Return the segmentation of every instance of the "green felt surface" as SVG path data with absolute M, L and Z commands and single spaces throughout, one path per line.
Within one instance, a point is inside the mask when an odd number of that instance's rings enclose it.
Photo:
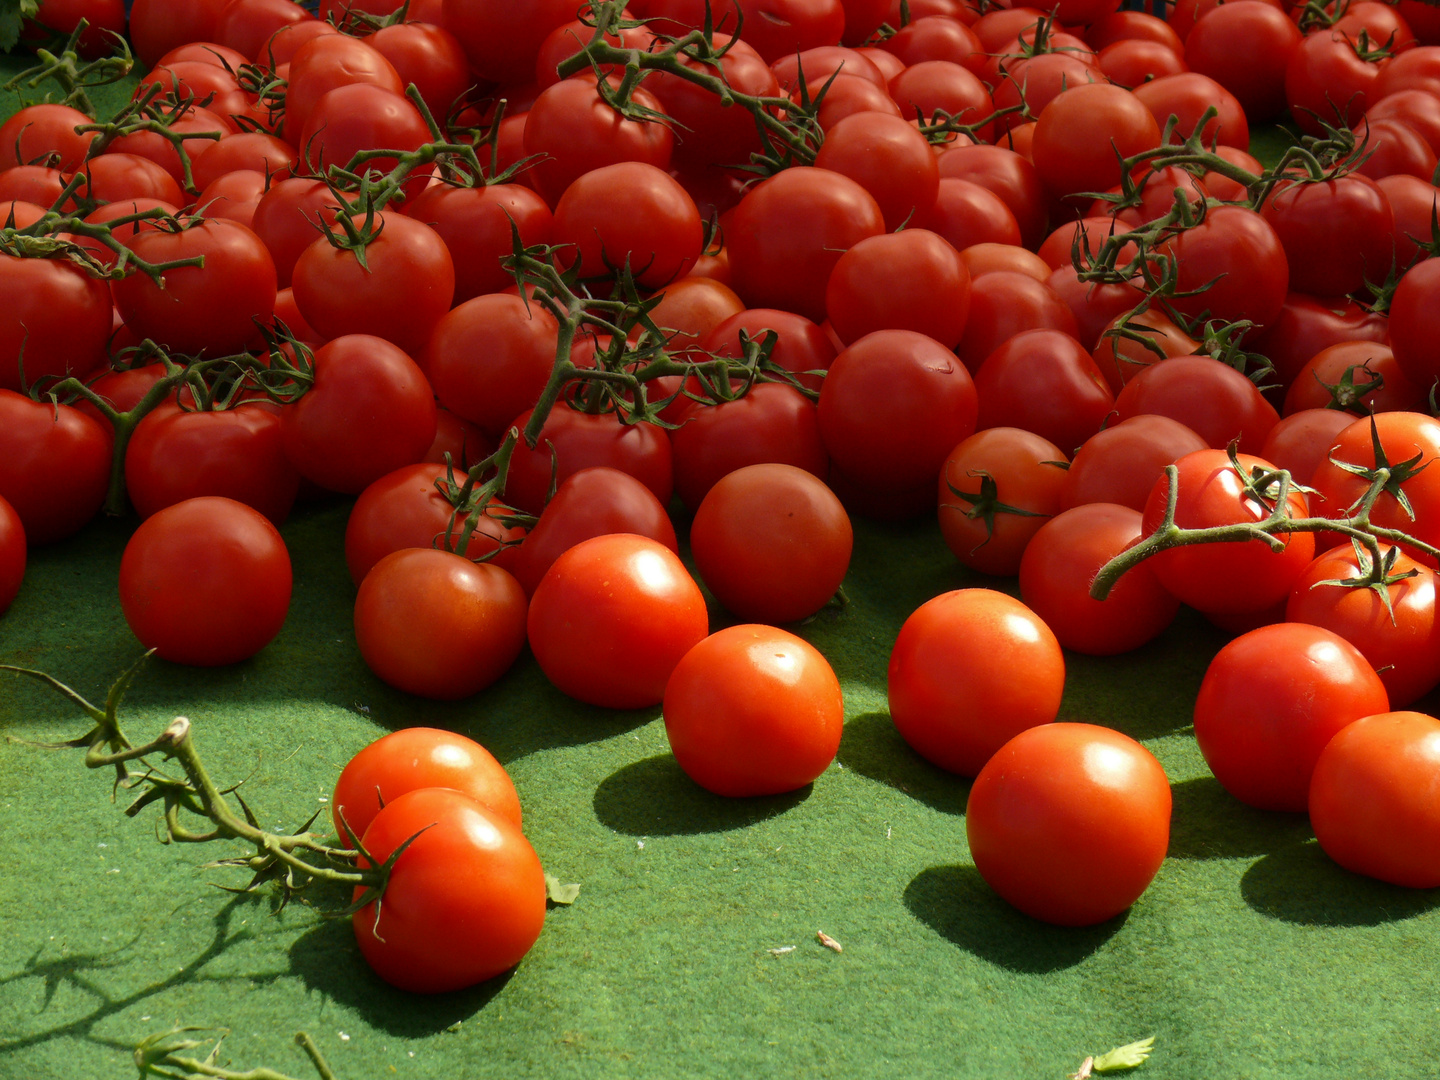
M 180 1023 L 232 1029 L 223 1057 L 242 1070 L 264 1064 L 300 1078 L 312 1075 L 290 1037 L 308 1030 L 342 1078 L 691 1077 L 1065 1077 L 1087 1054 L 1155 1034 L 1156 1054 L 1138 1075 L 1155 1078 L 1425 1077 L 1440 1074 L 1435 980 L 1440 893 L 1405 891 L 1345 874 L 1319 853 L 1304 817 L 1258 813 L 1231 800 L 1209 775 L 1189 732 L 1191 702 L 1206 664 L 1224 638 L 1190 614 L 1143 651 L 1107 660 L 1070 656 L 1062 718 L 1112 725 L 1144 741 L 1166 768 L 1176 795 L 1170 858 L 1134 909 L 1102 927 L 1062 931 L 1014 913 L 981 882 L 968 857 L 963 812 L 969 784 L 926 765 L 901 742 L 885 712 L 887 653 L 905 616 L 934 594 L 983 582 L 955 564 L 931 522 L 895 528 L 859 523 L 846 609 L 826 612 L 799 631 L 829 656 L 845 687 L 848 722 L 838 759 L 810 788 L 788 797 L 730 802 L 699 791 L 672 763 L 657 710 L 617 713 L 578 706 L 549 687 L 528 655 L 496 687 L 469 701 L 439 706 L 383 687 L 361 664 L 349 626 L 353 591 L 341 558 L 346 501 L 301 508 L 283 531 L 295 563 L 295 601 L 283 633 L 254 660 L 214 672 L 153 662 L 130 693 L 125 712 L 131 736 L 148 739 L 178 713 L 194 719 L 198 744 L 218 779 L 241 780 L 264 825 L 295 826 L 323 804 L 346 757 L 387 730 L 416 723 L 452 727 L 484 742 L 510 770 L 523 799 L 527 833 L 550 872 L 583 886 L 574 907 L 553 909 L 537 946 L 513 973 L 470 991 L 428 999 L 392 991 L 370 974 L 353 947 L 349 927 L 296 905 L 275 916 L 265 899 L 232 898 L 215 887 L 241 881 L 202 863 L 226 852 L 157 844 L 152 812 L 130 821 L 111 800 L 107 776 L 86 771 L 78 753 L 0 743 L 0 1080 L 86 1080 L 133 1075 L 129 1051 L 142 1037 Z M 131 521 L 99 521 L 78 538 L 34 552 L 22 594 L 0 623 L 0 661 L 46 669 L 94 699 L 140 652 L 120 613 L 114 580 Z M 83 733 L 81 717 L 41 686 L 0 679 L 0 732 L 25 740 L 51 740 Z M 844 944 L 839 955 L 816 943 L 818 929 Z

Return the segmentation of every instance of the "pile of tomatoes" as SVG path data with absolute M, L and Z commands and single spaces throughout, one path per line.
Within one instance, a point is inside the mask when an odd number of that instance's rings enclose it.
M 677 762 L 701 786 L 730 798 L 790 791 L 814 781 L 838 750 L 845 702 L 826 658 L 789 630 L 832 601 L 850 563 L 852 513 L 884 520 L 934 514 L 956 558 L 983 574 L 1019 578 L 1020 598 L 978 588 L 932 598 L 906 622 L 891 652 L 889 699 L 895 726 L 921 756 L 974 782 L 966 819 L 975 866 L 1003 897 L 1037 918 L 1074 925 L 1106 920 L 1135 902 L 1166 857 L 1171 792 L 1160 764 L 1127 735 L 1057 719 L 1067 650 L 1115 655 L 1154 639 L 1186 603 L 1238 636 L 1215 659 L 1196 704 L 1196 739 L 1220 783 L 1255 807 L 1310 811 L 1320 842 L 1343 866 L 1407 886 L 1440 886 L 1440 817 L 1433 808 L 1440 721 L 1401 709 L 1440 683 L 1434 573 L 1440 564 L 1440 424 L 1430 416 L 1440 364 L 1440 262 L 1432 260 L 1440 122 L 1440 17 L 1423 1 L 1182 0 L 1162 19 L 1103 0 L 1061 0 L 1049 9 L 949 0 L 596 0 L 322 1 L 319 18 L 289 0 L 135 0 L 128 32 L 145 75 L 131 108 L 112 120 L 60 104 L 31 105 L 0 126 L 0 610 L 21 588 L 26 547 L 72 536 L 104 508 L 141 517 L 120 566 L 119 599 L 140 643 L 181 664 L 233 664 L 262 650 L 284 623 L 293 581 L 279 525 L 299 498 L 354 496 L 345 542 L 359 651 L 379 679 L 414 695 L 455 700 L 483 692 L 529 648 L 547 679 L 578 700 L 606 708 L 661 708 Z M 377 863 L 405 845 L 383 900 L 355 918 L 359 946 L 383 976 L 417 991 L 462 987 L 516 964 L 541 930 L 545 886 L 507 777 L 481 748 L 424 730 L 390 736 L 356 758 L 339 781 L 336 830 Z M 42 0 L 37 25 L 123 28 L 119 0 Z M 1251 125 L 1287 119 L 1316 138 L 1268 172 L 1248 152 Z M 1209 543 L 1167 548 L 1100 587 L 1101 569 L 1156 531 L 1205 530 Z M 442 956 L 425 952 L 433 913 L 463 893 L 458 927 Z M 702 583 L 737 623 L 712 634 L 705 593 L 680 556 L 677 519 Z

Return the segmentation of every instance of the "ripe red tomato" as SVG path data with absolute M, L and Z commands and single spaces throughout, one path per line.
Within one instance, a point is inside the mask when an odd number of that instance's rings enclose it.
M 27 387 L 47 377 L 87 377 L 105 363 L 105 349 L 112 327 L 112 305 L 107 284 L 66 259 L 23 258 L 0 253 L 0 291 L 7 299 L 0 313 L 0 390 L 21 391 L 22 373 Z M 0 206 L 8 217 L 9 207 Z
M 1124 88 L 1101 82 L 1075 85 L 1057 95 L 1039 112 L 1032 152 L 1034 164 L 1043 181 L 1058 196 L 1105 191 L 1121 181 L 1120 159 L 1159 146 L 1161 129 L 1145 104 Z
M 119 574 L 119 594 L 126 621 L 142 644 L 165 660 L 196 666 L 219 666 L 246 660 L 266 646 L 281 630 L 291 600 L 292 574 L 289 556 L 279 532 L 262 514 L 246 505 L 224 497 L 199 497 L 169 506 L 141 523 L 125 547 Z
M 524 246 L 549 245 L 553 235 L 553 214 L 537 193 L 519 184 L 501 184 L 460 187 L 436 183 L 404 206 L 404 214 L 429 225 L 440 235 L 452 257 L 456 281 L 453 301 L 457 305 L 483 294 L 503 291 L 515 283 L 515 279 L 500 263 L 513 252 L 512 223 Z
M 525 643 L 526 595 L 512 575 L 493 563 L 473 563 L 464 556 L 433 548 L 407 548 L 390 553 L 373 566 L 360 584 L 354 610 L 356 641 L 367 666 L 384 682 L 405 692 L 440 700 L 456 700 L 473 695 L 493 683 L 511 667 Z
M 52 542 L 75 534 L 95 516 L 105 501 L 110 480 L 113 440 L 109 428 L 77 409 L 47 401 L 38 402 L 10 390 L 0 388 L 0 497 L 7 501 L 23 523 L 28 542 L 32 545 Z
M 1286 68 L 1291 55 L 1301 42 L 1301 32 L 1282 8 L 1255 0 L 1240 0 L 1244 7 L 1229 2 L 1208 10 L 1198 19 L 1185 39 L 1184 58 L 1189 69 L 1215 79 L 1238 99 L 1251 123 L 1259 123 L 1277 120 L 1286 109 Z
M 1164 860 L 1168 846 L 1172 800 L 1169 783 L 1159 762 L 1140 743 L 1118 732 L 1089 724 L 1062 723 L 1033 728 L 1016 736 L 996 753 L 974 781 L 966 807 L 966 832 L 976 869 L 999 895 L 1027 915 L 1058 925 L 1083 926 L 1106 921 L 1130 907 L 1148 887 Z
M 332 818 L 337 836 L 349 844 L 345 824 L 360 839 L 380 810 L 408 791 L 433 787 L 452 788 L 470 796 L 518 828 L 522 826 L 521 804 L 513 783 L 500 763 L 480 744 L 455 732 L 425 727 L 410 727 L 391 732 L 363 748 L 346 764 L 337 781 L 331 801 Z
M 1041 619 L 1017 599 L 986 588 L 947 592 L 921 606 L 904 622 L 891 653 L 888 671 L 888 696 L 891 716 L 901 735 L 923 757 L 943 769 L 974 777 L 999 748 L 1023 730 L 1055 721 L 1063 688 L 1065 665 L 1060 645 Z
M 898 233 L 886 233 L 861 240 L 840 257 L 830 275 L 826 290 L 826 311 L 840 341 L 850 344 L 872 331 L 891 329 L 911 330 L 933 338 L 952 350 L 961 340 L 969 310 L 970 275 L 954 247 L 943 237 L 924 228 L 908 228 Z
M 1393 245 L 1394 214 L 1384 193 L 1374 181 L 1356 172 L 1319 182 L 1283 181 L 1275 186 L 1260 212 L 1281 240 L 1289 270 L 1289 287 L 1297 292 L 1324 297 L 1360 292 L 1367 281 L 1379 284 L 1390 271 Z M 1217 15 L 1235 7 L 1228 3 L 1213 13 Z M 1248 4 L 1259 0 L 1241 0 Z
M 360 39 L 342 34 L 322 34 L 304 42 L 291 55 L 285 103 L 284 135 L 303 152 L 305 148 L 300 139 L 318 102 L 326 93 L 343 86 L 363 84 L 379 87 L 403 96 L 405 88 L 396 69 L 379 51 Z
M 577 264 L 583 278 L 608 278 L 628 266 L 638 286 L 657 290 L 689 272 L 704 247 L 704 231 L 696 204 L 680 184 L 656 166 L 641 161 L 623 161 L 585 172 L 570 183 L 555 206 L 553 234 L 555 243 L 574 246 L 558 253 L 564 268 Z
M 1339 732 L 1322 751 L 1315 765 L 1308 802 L 1311 823 L 1322 849 L 1345 869 L 1405 887 L 1430 889 L 1440 885 L 1440 745 L 1440 719 L 1414 712 L 1391 712 L 1359 719 Z
M 978 402 L 977 428 L 1008 426 L 1034 432 L 1070 453 L 1103 427 L 1115 404 L 1115 397 L 1089 352 L 1076 338 L 1058 330 L 1040 329 L 1017 333 L 989 355 L 973 375 Z
M 668 677 L 684 654 L 709 633 L 704 597 L 676 554 L 654 540 L 629 534 L 610 534 L 589 539 L 569 549 L 553 563 L 532 596 L 528 619 L 529 644 L 543 672 L 562 692 L 587 703 L 612 708 L 639 709 L 660 703 Z
M 27 558 L 27 547 L 24 527 L 19 516 L 4 498 L 0 498 L 0 615 L 6 611 L 17 596 L 23 580 Z
M 1176 356 L 1140 369 L 1122 389 L 1115 401 L 1114 412 L 1121 420 L 1147 414 L 1164 415 L 1191 428 L 1213 448 L 1223 448 L 1236 439 L 1242 452 L 1256 454 L 1280 416 L 1251 380 L 1232 367 L 1208 356 Z
M 366 904 L 354 915 L 353 928 L 360 950 L 379 977 L 401 989 L 425 994 L 453 991 L 490 979 L 518 963 L 533 945 L 543 927 L 546 899 L 544 873 L 536 852 L 514 824 L 462 792 L 434 787 L 417 789 L 395 799 L 376 815 L 362 841 L 373 859 L 384 862 L 399 846 L 415 838 L 395 862 L 382 902 Z
M 1165 467 L 1187 454 L 1207 448 L 1206 441 L 1184 424 L 1156 414 L 1142 414 L 1121 421 L 1091 436 L 1077 451 L 1065 476 L 1059 503 L 1064 509 L 1090 503 L 1114 503 L 1141 511 Z
M 838 679 L 821 653 L 801 638 L 767 625 L 744 624 L 723 629 L 699 642 L 679 661 L 665 687 L 663 709 L 667 737 L 678 764 L 696 783 L 714 793 L 730 797 L 769 795 L 792 791 L 811 783 L 829 766 L 839 748 L 845 707 Z

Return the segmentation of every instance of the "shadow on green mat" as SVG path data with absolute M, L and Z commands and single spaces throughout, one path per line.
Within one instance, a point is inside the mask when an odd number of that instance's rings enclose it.
M 1222 859 L 1268 855 L 1303 842 L 1312 835 L 1307 817 L 1303 814 L 1261 811 L 1242 803 L 1224 789 L 1215 778 L 1207 776 L 1171 785 L 1173 804 L 1169 856 L 1184 859 Z
M 1017 911 L 993 892 L 973 866 L 953 865 L 927 868 L 915 877 L 905 889 L 904 902 L 915 916 L 946 939 L 990 963 L 1017 973 L 1041 975 L 1073 967 L 1092 955 L 1126 924 L 1128 911 L 1096 926 L 1076 928 L 1053 926 L 1031 918 Z
M 1246 903 L 1258 913 L 1287 922 L 1309 925 L 1340 927 L 1378 926 L 1422 915 L 1440 905 L 1440 889 L 1409 889 L 1357 875 L 1345 870 L 1326 856 L 1316 841 L 1290 844 L 1259 859 L 1241 878 L 1241 893 Z
M 920 758 L 902 738 L 888 714 L 876 712 L 858 716 L 846 722 L 837 759 L 842 764 L 856 773 L 889 786 L 941 812 L 959 815 L 964 813 L 970 787 L 969 780 L 945 772 Z
M 636 836 L 686 835 L 723 832 L 743 828 L 779 815 L 808 799 L 813 789 L 812 784 L 791 792 L 772 796 L 731 799 L 708 792 L 688 777 L 668 752 L 627 765 L 600 782 L 592 801 L 598 821 L 615 831 Z

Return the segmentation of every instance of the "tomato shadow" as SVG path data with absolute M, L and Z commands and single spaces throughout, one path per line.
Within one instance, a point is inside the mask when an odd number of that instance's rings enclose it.
M 945 939 L 993 965 L 1022 974 L 1045 974 L 1073 967 L 1091 956 L 1126 923 L 1129 911 L 1091 927 L 1061 927 L 1038 921 L 1014 909 L 991 889 L 972 865 L 950 865 L 927 868 L 911 880 L 904 893 L 904 902 L 911 913 Z
M 474 987 L 454 992 L 430 995 L 405 992 L 389 985 L 375 975 L 358 951 L 349 919 L 328 918 L 293 942 L 288 953 L 291 974 L 299 977 L 309 989 L 359 1013 L 367 1024 L 396 1037 L 419 1038 L 437 1035 L 477 1014 L 502 990 L 512 976 L 514 968 Z
M 598 821 L 617 832 L 641 837 L 710 833 L 745 828 L 786 812 L 809 797 L 814 784 L 780 795 L 738 798 L 716 795 L 698 786 L 679 766 L 672 754 L 666 753 L 626 765 L 602 781 L 594 794 L 593 805 Z
M 1227 792 L 1215 778 L 1207 776 L 1171 785 L 1173 805 L 1168 856 L 1176 858 L 1197 860 L 1262 856 L 1302 843 L 1313 834 L 1305 814 L 1258 810 L 1243 803 Z
M 1440 889 L 1410 889 L 1362 876 L 1343 869 L 1325 854 L 1316 840 L 1290 844 L 1259 859 L 1241 878 L 1241 893 L 1246 903 L 1259 914 L 1286 922 L 1314 926 L 1351 927 L 1379 926 L 1425 914 L 1440 905 Z
M 876 712 L 858 716 L 846 722 L 837 759 L 845 767 L 864 777 L 880 782 L 941 812 L 959 815 L 964 813 L 971 784 L 970 780 L 940 769 L 921 758 L 900 735 L 888 714 Z

